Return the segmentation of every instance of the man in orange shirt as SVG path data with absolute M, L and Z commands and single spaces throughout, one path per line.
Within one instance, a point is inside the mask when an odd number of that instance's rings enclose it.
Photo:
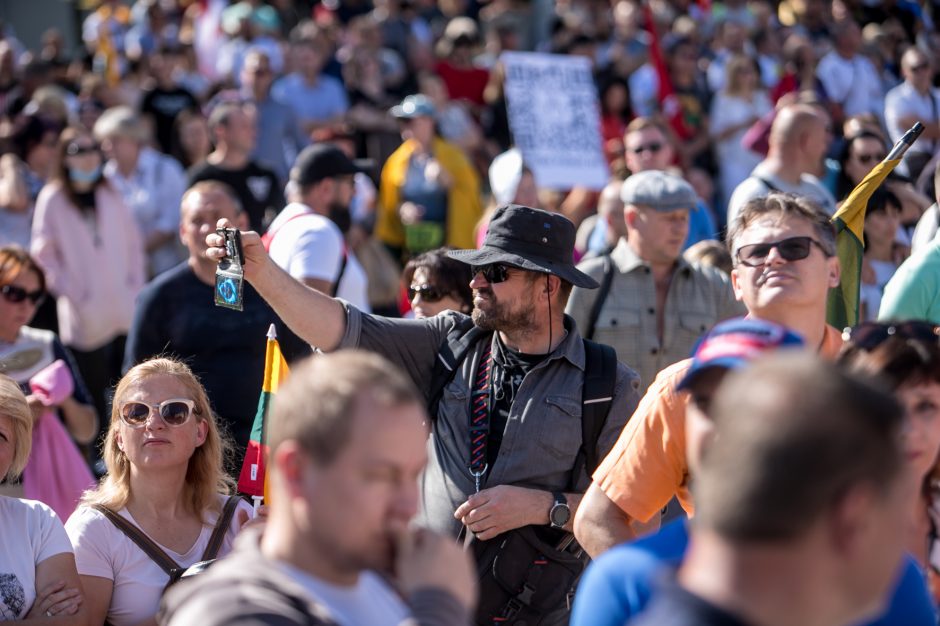
M 800 333 L 806 344 L 828 358 L 833 358 L 842 346 L 841 332 L 825 323 L 827 290 L 839 284 L 840 268 L 835 252 L 835 236 L 828 214 L 810 200 L 778 192 L 746 203 L 726 238 L 734 260 L 732 283 L 736 298 L 744 303 L 750 316 L 779 324 Z M 593 475 L 593 480 L 576 514 L 574 528 L 577 539 L 592 557 L 637 535 L 631 525 L 650 521 L 675 495 L 686 512 L 692 515 L 694 511 L 689 490 L 689 472 L 686 458 L 685 417 L 689 393 L 675 390 L 692 362 L 688 358 L 662 370 L 644 396 L 611 452 Z

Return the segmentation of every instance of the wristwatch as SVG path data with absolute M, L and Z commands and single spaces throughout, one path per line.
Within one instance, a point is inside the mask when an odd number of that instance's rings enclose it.
M 565 496 L 562 492 L 553 492 L 554 503 L 549 512 L 550 527 L 562 530 L 571 518 L 571 512 Z

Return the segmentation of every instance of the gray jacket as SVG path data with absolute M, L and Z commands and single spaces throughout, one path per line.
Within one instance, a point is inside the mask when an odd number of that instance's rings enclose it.
M 157 618 L 160 626 L 339 626 L 329 615 L 327 609 L 310 596 L 301 585 L 261 553 L 259 547 L 260 531 L 248 530 L 237 537 L 236 550 L 203 573 L 175 584 L 164 595 Z M 454 596 L 436 587 L 419 590 L 406 599 L 414 617 L 399 626 L 461 626 L 470 624 L 470 615 Z
M 574 483 L 576 491 L 583 492 L 591 481 L 582 468 L 573 468 L 581 443 L 581 397 L 585 359 L 583 343 L 573 320 L 565 316 L 567 335 L 549 357 L 526 374 L 511 410 L 497 460 L 487 475 L 483 488 L 507 484 L 548 491 L 567 490 Z M 484 345 L 480 340 L 462 363 L 459 370 L 444 390 L 428 444 L 429 461 L 421 483 L 422 508 L 417 521 L 422 525 L 456 537 L 462 526 L 452 514 L 476 489 L 469 471 L 469 405 L 473 379 Z M 425 320 L 399 320 L 365 314 L 345 302 L 348 323 L 340 348 L 362 348 L 379 353 L 402 367 L 418 387 L 426 392 L 438 353 L 450 329 L 467 316 L 451 311 Z M 603 459 L 616 441 L 624 425 L 636 408 L 639 399 L 637 374 L 622 364 L 618 364 L 613 402 L 597 444 L 598 459 Z

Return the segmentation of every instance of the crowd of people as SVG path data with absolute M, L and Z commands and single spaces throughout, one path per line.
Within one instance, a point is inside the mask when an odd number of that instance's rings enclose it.
M 55 27 L 31 50 L 8 24 L 0 29 L 0 621 L 84 626 L 320 624 L 522 624 L 937 625 L 940 596 L 940 179 L 939 3 L 794 0 L 575 0 L 525 3 L 508 0 L 97 0 L 83 12 L 75 50 Z M 597 87 L 597 130 L 609 176 L 602 189 L 561 186 L 514 144 L 504 51 L 587 58 Z M 827 297 L 844 277 L 832 216 L 904 133 L 918 121 L 925 130 L 866 205 L 857 326 L 839 329 L 827 322 Z M 251 507 L 234 484 L 255 427 L 272 328 L 290 373 L 277 389 L 263 429 L 268 474 L 264 505 Z M 216 306 L 216 270 L 231 251 L 217 228 L 240 230 L 240 310 Z

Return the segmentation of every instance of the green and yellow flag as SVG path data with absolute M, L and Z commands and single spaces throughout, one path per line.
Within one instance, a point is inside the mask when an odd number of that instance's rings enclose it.
M 827 307 L 827 322 L 839 330 L 858 324 L 862 259 L 864 250 L 863 235 L 867 204 L 874 191 L 879 187 L 888 175 L 902 160 L 899 158 L 891 160 L 885 160 L 876 165 L 860 183 L 854 188 L 831 220 L 836 228 L 836 241 L 837 255 L 841 264 L 841 284 L 829 291 Z
M 267 450 L 265 422 L 272 398 L 289 372 L 288 364 L 284 358 L 277 340 L 275 326 L 271 324 L 267 336 L 267 341 L 263 385 L 253 426 L 238 482 L 238 492 L 252 496 L 263 496 L 266 502 L 268 499 L 266 473 Z

